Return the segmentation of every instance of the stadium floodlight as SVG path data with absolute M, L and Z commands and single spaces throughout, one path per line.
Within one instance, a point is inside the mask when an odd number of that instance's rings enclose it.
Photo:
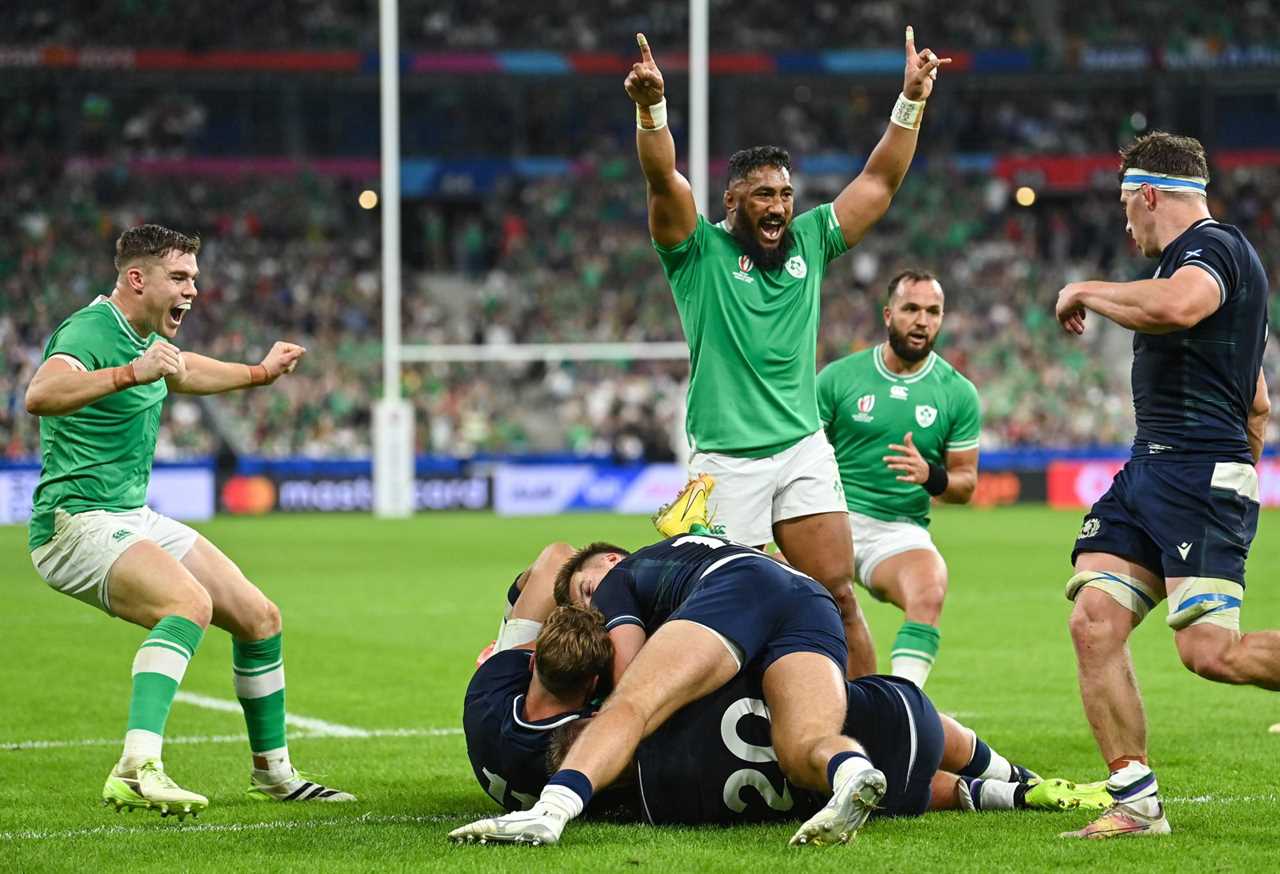
M 380 517 L 406 517 L 413 512 L 414 443 L 413 407 L 401 396 L 400 380 L 401 358 L 401 267 L 399 97 L 398 0 L 379 0 L 379 50 L 381 125 L 382 235 L 383 397 L 375 405 L 373 420 L 374 430 L 374 513 Z

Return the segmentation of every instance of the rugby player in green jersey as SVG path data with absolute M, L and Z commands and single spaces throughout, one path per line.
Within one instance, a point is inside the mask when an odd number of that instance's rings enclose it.
M 968 503 L 976 487 L 980 422 L 979 398 L 973 384 L 933 351 L 943 321 L 944 293 L 936 278 L 928 272 L 907 269 L 892 277 L 883 313 L 888 342 L 832 362 L 819 373 L 817 391 L 820 417 L 833 446 L 844 484 L 849 523 L 856 546 L 855 578 L 878 598 L 890 601 L 905 612 L 891 652 L 891 671 L 923 687 L 935 660 L 940 638 L 937 626 L 947 588 L 947 569 L 927 530 L 931 495 L 947 503 Z
M 150 631 L 132 661 L 132 691 L 123 753 L 105 783 L 102 802 L 119 810 L 152 809 L 181 817 L 204 810 L 208 799 L 177 785 L 164 771 L 161 756 L 165 724 L 179 684 L 210 623 L 232 634 L 234 686 L 245 717 L 252 755 L 249 796 L 259 800 L 353 801 L 355 796 L 303 779 L 290 763 L 286 740 L 281 618 L 278 608 L 215 546 L 191 528 L 150 510 L 145 502 L 164 399 L 168 393 L 212 394 L 271 383 L 294 368 L 306 349 L 277 341 L 259 365 L 228 363 L 178 349 L 171 343 L 197 297 L 199 239 L 152 224 L 123 232 L 116 245 L 117 282 L 113 291 L 73 313 L 52 334 L 26 395 L 26 410 L 41 417 L 42 468 L 30 523 L 31 559 L 41 577 L 54 589 Z
M 637 35 L 641 56 L 624 83 L 637 111 L 637 152 L 646 180 L 650 232 L 674 296 L 690 351 L 687 432 L 691 448 L 690 475 L 711 474 L 717 485 L 709 500 L 717 532 L 745 545 L 762 546 L 773 539 L 795 567 L 828 587 L 840 605 L 849 646 L 848 674 L 852 677 L 875 672 L 874 650 L 852 588 L 853 545 L 849 537 L 842 486 L 835 458 L 818 420 L 815 387 L 816 349 L 821 283 L 828 263 L 856 244 L 885 213 L 913 158 L 925 103 L 943 60 L 927 49 L 917 52 L 911 27 L 906 28 L 904 85 L 884 134 L 861 172 L 833 201 L 793 217 L 794 195 L 787 150 L 769 145 L 746 149 L 732 155 L 723 203 L 725 220 L 714 224 L 699 213 L 688 181 L 677 171 L 674 139 L 667 126 L 663 79 L 644 36 Z

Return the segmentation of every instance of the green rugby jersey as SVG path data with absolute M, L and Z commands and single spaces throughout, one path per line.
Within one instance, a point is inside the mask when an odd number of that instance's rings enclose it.
M 779 452 L 819 429 L 815 392 L 816 347 L 821 284 L 828 263 L 847 249 L 831 204 L 823 204 L 794 218 L 789 228 L 794 241 L 789 259 L 777 270 L 765 272 L 751 262 L 723 222 L 714 225 L 700 214 L 693 234 L 673 247 L 655 244 L 674 297 L 690 351 L 687 431 L 692 449 L 759 459 Z
M 901 375 L 894 374 L 883 364 L 883 344 L 832 362 L 818 376 L 817 393 L 821 418 L 837 457 L 849 510 L 887 521 L 908 521 L 928 527 L 930 496 L 920 485 L 897 481 L 898 472 L 889 469 L 882 458 L 893 453 L 888 448 L 889 443 L 901 443 L 909 431 L 917 448 L 928 463 L 944 465 L 946 452 L 978 448 L 981 417 L 977 391 L 972 383 L 934 352 L 918 372 Z
M 90 510 L 128 511 L 144 506 L 157 439 L 162 405 L 168 391 L 164 379 L 110 394 L 68 415 L 40 417 L 42 469 L 29 526 L 29 546 L 32 550 L 52 539 L 55 508 L 73 514 Z M 44 349 L 44 360 L 56 355 L 71 356 L 90 371 L 129 364 L 160 338 L 155 334 L 141 338 L 113 303 L 101 295 L 91 304 L 73 313 L 53 333 Z

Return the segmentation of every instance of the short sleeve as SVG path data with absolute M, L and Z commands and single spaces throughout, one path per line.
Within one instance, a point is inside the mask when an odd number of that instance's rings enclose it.
M 1175 271 L 1189 265 L 1198 267 L 1211 275 L 1218 284 L 1220 291 L 1220 306 L 1225 304 L 1239 286 L 1240 276 L 1238 251 L 1236 241 L 1226 232 L 1210 226 L 1198 230 L 1183 252 Z
M 105 366 L 110 354 L 111 338 L 109 332 L 102 331 L 92 318 L 86 317 L 70 318 L 57 328 L 46 345 L 44 357 L 47 360 L 57 355 L 68 356 L 77 360 L 89 371 L 100 369 Z
M 825 262 L 828 263 L 848 250 L 847 245 L 832 203 L 825 203 L 803 213 L 794 219 L 792 225 L 792 233 L 812 238 L 823 253 Z
M 611 630 L 622 625 L 631 624 L 644 628 L 644 622 L 640 615 L 640 607 L 636 597 L 634 579 L 628 569 L 615 567 L 601 581 L 591 596 L 591 606 L 601 612 L 604 616 L 607 630 Z
M 957 407 L 953 416 L 945 447 L 947 452 L 977 449 L 980 443 L 981 415 L 980 403 L 977 391 L 972 382 L 962 378 L 955 394 L 957 398 Z
M 690 265 L 696 262 L 696 257 L 702 250 L 710 223 L 703 215 L 699 214 L 693 232 L 684 240 L 672 246 L 665 246 L 655 241 L 651 242 L 658 254 L 665 273 L 675 293 L 680 294 L 680 279 Z
M 828 365 L 817 375 L 817 394 L 819 417 L 824 429 L 829 429 L 835 418 L 835 381 L 833 369 L 834 365 Z

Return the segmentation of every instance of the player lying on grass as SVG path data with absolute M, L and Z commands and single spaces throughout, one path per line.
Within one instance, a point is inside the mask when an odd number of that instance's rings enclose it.
M 530 811 L 477 821 L 450 833 L 455 840 L 492 840 L 544 844 L 557 842 L 567 822 L 581 813 L 596 789 L 609 785 L 629 763 L 639 742 L 681 707 L 722 687 L 747 664 L 760 664 L 762 685 L 772 704 L 773 744 L 784 772 L 797 785 L 832 796 L 830 802 L 804 824 L 791 841 L 794 845 L 846 842 L 884 796 L 885 776 L 873 767 L 857 742 L 839 733 L 845 718 L 845 643 L 839 611 L 832 596 L 820 584 L 754 550 L 715 537 L 687 535 L 663 541 L 631 555 L 619 547 L 598 543 L 581 550 L 561 569 L 556 581 L 556 603 L 592 604 L 604 614 L 614 648 L 614 690 Z
M 631 767 L 619 782 L 629 787 L 635 816 L 651 824 L 732 824 L 803 819 L 815 814 L 826 802 L 824 795 L 791 785 L 779 766 L 770 737 L 770 712 L 762 693 L 760 672 L 749 667 L 719 690 L 684 707 L 639 745 Z M 954 719 L 937 713 L 927 696 L 908 679 L 873 675 L 849 682 L 844 733 L 859 740 L 874 765 L 884 773 L 888 785 L 876 815 L 914 816 L 933 810 L 963 810 L 1105 808 L 1110 799 L 1102 783 L 1082 787 L 1063 780 L 1044 780 L 1004 758 Z M 557 768 L 586 724 L 586 719 L 556 729 L 550 746 L 549 765 Z
M 102 802 L 123 809 L 157 809 L 162 815 L 196 813 L 208 807 L 205 796 L 180 788 L 165 772 L 162 762 L 163 736 L 172 701 L 209 623 L 231 633 L 234 687 L 244 713 L 252 755 L 249 795 L 258 800 L 353 801 L 355 796 L 306 780 L 292 767 L 286 743 L 285 690 L 280 611 L 216 546 L 187 526 L 152 511 L 145 503 L 163 402 L 168 393 L 211 394 L 269 384 L 294 369 L 306 349 L 278 341 L 258 365 L 228 363 L 181 350 L 170 344 L 197 298 L 199 240 L 152 224 L 126 230 L 116 242 L 116 288 L 69 316 L 52 335 L 26 394 L 26 410 L 41 417 L 42 469 L 30 522 L 31 559 L 40 576 L 54 589 L 151 631 L 134 655 L 128 720 L 123 753 L 104 785 Z

